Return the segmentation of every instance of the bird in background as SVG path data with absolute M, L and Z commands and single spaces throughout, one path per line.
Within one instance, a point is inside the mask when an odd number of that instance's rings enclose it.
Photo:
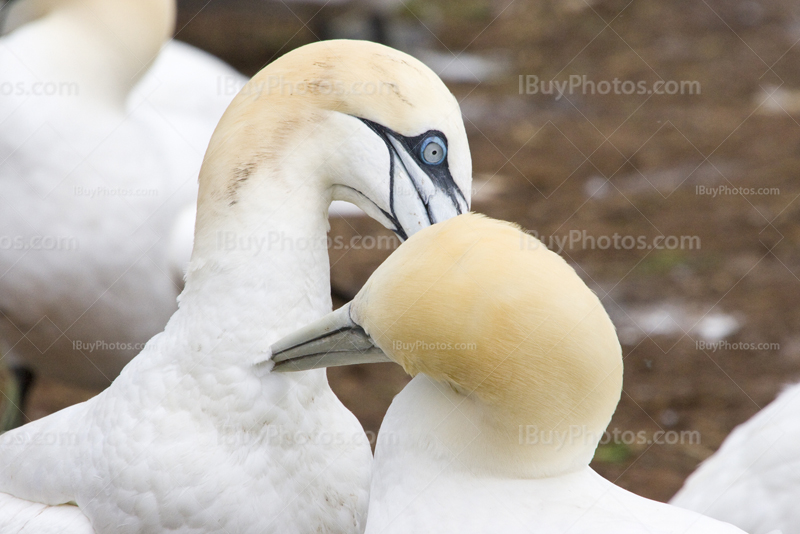
M 623 359 L 614 326 L 597 297 L 562 258 L 514 225 L 475 214 L 464 214 L 421 231 L 402 244 L 373 274 L 351 303 L 273 344 L 271 360 L 263 365 L 274 373 L 387 360 L 400 364 L 413 379 L 394 399 L 384 419 L 375 450 L 366 533 L 450 532 L 459 534 L 493 532 L 516 533 L 742 533 L 738 528 L 687 510 L 642 498 L 619 487 L 595 473 L 588 465 L 621 397 Z
M 0 222 L 5 234 L 0 253 L 0 353 L 17 378 L 6 381 L 3 391 L 13 401 L 2 417 L 2 429 L 22 423 L 25 397 L 35 376 L 46 376 L 84 389 L 99 390 L 107 387 L 150 337 L 161 331 L 175 309 L 192 248 L 196 208 L 197 178 L 208 142 L 222 114 L 247 79 L 220 60 L 192 46 L 171 39 L 175 22 L 176 0 L 10 0 L 0 8 L 3 35 L 0 39 L 0 84 L 13 90 L 0 100 Z M 332 217 L 347 213 L 341 208 L 331 210 Z
M 34 517 L 39 525 L 61 525 L 64 532 L 84 532 L 89 523 L 95 532 L 226 532 L 253 533 L 362 532 L 366 518 L 372 451 L 362 427 L 330 390 L 324 369 L 291 375 L 270 372 L 262 363 L 270 358 L 271 343 L 331 311 L 327 242 L 327 208 L 333 199 L 352 202 L 403 239 L 469 209 L 472 161 L 457 100 L 435 74 L 416 59 L 382 45 L 356 41 L 328 41 L 300 47 L 267 66 L 242 89 L 223 116 L 213 136 L 201 170 L 194 247 L 178 309 L 166 325 L 124 369 L 111 386 L 93 398 L 1 435 L 0 443 L 0 515 L 0 531 L 7 532 L 24 517 Z M 262 90 L 271 76 L 280 76 L 286 85 L 280 92 Z M 298 247 L 262 247 L 274 233 Z M 235 236 L 232 247 L 220 236 Z
M 753 534 L 767 534 L 778 528 L 785 533 L 797 532 L 800 527 L 800 510 L 797 505 L 800 500 L 800 383 L 784 388 L 775 400 L 750 419 L 734 429 L 717 452 L 708 458 L 688 477 L 683 486 L 671 500 L 672 504 L 732 523 Z
M 190 104 L 192 91 L 184 91 L 185 108 L 168 105 L 170 78 L 140 80 L 172 34 L 175 14 L 174 0 L 19 0 L 6 5 L 6 33 L 0 40 L 0 79 L 16 89 L 0 101 L 0 225 L 16 240 L 0 252 L 0 336 L 5 362 L 85 388 L 100 389 L 106 387 L 151 336 L 160 331 L 175 309 L 183 265 L 174 250 L 192 246 L 169 241 L 181 225 L 181 213 L 196 203 L 196 180 L 205 146 L 226 104 L 203 116 Z M 183 74 L 206 61 L 230 74 L 224 64 L 204 56 L 186 64 Z M 185 81 L 196 82 L 197 92 L 207 91 L 201 76 Z M 181 44 L 172 51 L 184 60 L 190 55 Z

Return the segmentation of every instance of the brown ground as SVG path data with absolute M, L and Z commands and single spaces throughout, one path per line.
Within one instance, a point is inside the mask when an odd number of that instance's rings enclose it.
M 700 443 L 667 445 L 623 444 L 602 446 L 593 466 L 603 475 L 634 492 L 660 500 L 668 500 L 698 463 L 714 451 L 731 429 L 769 402 L 785 383 L 800 380 L 800 315 L 795 304 L 800 290 L 800 226 L 800 187 L 795 178 L 800 170 L 800 115 L 758 108 L 760 88 L 800 89 L 800 14 L 792 1 L 673 0 L 669 2 L 612 0 L 551 2 L 534 0 L 468 1 L 413 2 L 398 18 L 414 25 L 419 18 L 437 34 L 432 44 L 442 50 L 506 53 L 513 66 L 506 79 L 490 84 L 451 86 L 462 104 L 471 143 L 478 194 L 474 208 L 495 217 L 511 220 L 546 236 L 585 230 L 589 235 L 700 236 L 700 250 L 565 250 L 565 256 L 610 305 L 634 306 L 667 301 L 734 314 L 744 326 L 727 341 L 780 344 L 779 350 L 697 350 L 695 335 L 655 336 L 625 347 L 625 389 L 611 427 L 623 431 L 689 430 L 699 432 Z M 212 50 L 249 74 L 273 57 L 313 38 L 319 18 L 304 26 L 315 11 L 269 3 L 270 9 L 249 8 L 246 0 L 213 0 L 205 10 L 200 0 L 182 2 L 179 37 Z M 332 387 L 370 431 L 377 431 L 388 403 L 407 381 L 400 369 L 389 364 L 330 370 Z M 535 74 L 541 79 L 569 80 L 569 75 L 584 75 L 591 81 L 614 80 L 697 80 L 702 87 L 700 95 L 568 95 L 556 101 L 551 95 L 518 95 L 518 74 Z M 352 296 L 388 251 L 331 251 L 332 280 L 340 294 Z M 42 383 L 35 389 L 33 413 L 36 417 L 89 394 Z M 696 185 L 779 188 L 778 194 L 711 197 L 696 194 Z M 335 221 L 332 232 L 343 235 L 373 235 L 385 232 L 369 219 Z M 606 195 L 589 200 L 585 187 L 609 178 Z M 790 91 L 782 103 L 787 112 L 800 112 L 800 98 Z

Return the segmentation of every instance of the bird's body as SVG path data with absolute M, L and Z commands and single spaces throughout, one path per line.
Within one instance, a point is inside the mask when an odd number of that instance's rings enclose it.
M 463 397 L 421 374 L 414 378 L 394 400 L 383 421 L 376 446 L 366 534 L 395 534 L 424 531 L 437 524 L 436 531 L 466 534 L 493 532 L 518 533 L 534 532 L 588 534 L 606 533 L 635 534 L 646 532 L 657 534 L 683 534 L 742 533 L 738 529 L 700 515 L 644 498 L 618 487 L 587 466 L 576 471 L 555 476 L 538 478 L 498 476 L 477 472 L 466 462 L 458 458 L 459 450 L 430 439 L 430 429 L 448 419 L 458 418 L 467 426 L 474 420 L 466 409 L 467 416 L 461 414 Z M 557 446 L 560 440 L 593 439 L 576 426 L 571 434 L 543 436 Z M 525 439 L 528 429 L 523 428 L 515 438 Z
M 564 260 L 515 226 L 473 214 L 466 214 L 421 231 L 404 243 L 377 269 L 351 303 L 272 345 L 275 370 L 295 370 L 378 360 L 377 350 L 415 377 L 394 400 L 383 421 L 376 444 L 366 534 L 421 532 L 463 533 L 578 533 L 743 534 L 737 527 L 629 493 L 591 471 L 589 463 L 618 402 L 622 384 L 622 356 L 615 329 L 598 298 Z
M 0 490 L 31 501 L 58 504 L 74 500 L 98 532 L 157 532 L 175 529 L 179 532 L 308 532 L 318 528 L 333 532 L 355 532 L 363 525 L 371 452 L 358 420 L 344 408 L 329 388 L 323 371 L 292 379 L 279 375 L 254 376 L 250 369 L 274 334 L 294 329 L 331 309 L 325 249 L 283 256 L 262 272 L 252 273 L 235 288 L 214 279 L 200 291 L 185 296 L 182 309 L 125 369 L 112 386 L 94 398 L 0 436 L 0 453 L 4 462 Z M 317 239 L 324 239 L 325 222 L 322 209 L 283 223 L 273 220 L 270 229 L 303 227 L 297 232 L 307 236 L 307 226 L 319 228 Z M 331 518 L 331 505 L 339 511 Z M 29 447 L 38 441 L 46 446 Z M 40 436 L 54 436 L 51 442 Z
M 766 534 L 779 529 L 785 534 L 796 532 L 800 529 L 800 509 L 796 506 L 800 499 L 800 395 L 800 384 L 785 389 L 775 400 L 749 420 L 735 428 L 725 440 L 719 450 L 700 465 L 670 502 L 676 506 L 692 510 L 734 524 L 751 534 Z
M 214 133 L 201 171 L 194 248 L 178 310 L 161 333 L 152 338 L 109 388 L 96 397 L 0 436 L 0 491 L 27 500 L 52 505 L 75 502 L 98 532 L 203 532 L 252 533 L 361 532 L 365 520 L 371 451 L 361 425 L 330 391 L 324 370 L 288 377 L 256 364 L 269 358 L 270 342 L 331 310 L 326 212 L 332 199 L 350 200 L 403 237 L 468 209 L 471 163 L 457 101 L 435 75 L 412 57 L 379 45 L 350 41 L 312 44 L 294 51 L 266 67 L 237 95 Z M 382 94 L 358 92 L 332 93 L 309 92 L 306 87 L 323 79 L 350 88 L 354 83 L 389 84 L 393 89 Z M 279 76 L 290 87 L 278 93 L 258 90 L 272 77 Z M 28 446 L 39 436 L 63 435 L 67 441 Z
M 71 505 L 49 506 L 16 498 L 6 494 L 0 493 L 0 506 L 4 519 L 2 525 L 4 534 L 95 534 L 94 530 L 85 515 L 76 507 Z
M 175 309 L 176 286 L 171 272 L 168 241 L 162 237 L 172 226 L 179 211 L 196 197 L 196 163 L 180 172 L 174 156 L 186 148 L 183 142 L 155 127 L 145 114 L 126 110 L 126 101 L 137 71 L 145 68 L 171 30 L 172 9 L 150 1 L 119 15 L 107 14 L 106 20 L 83 20 L 79 2 L 65 2 L 60 8 L 17 29 L 0 39 L 0 79 L 15 90 L 0 101 L 0 224 L 5 234 L 0 253 L 0 336 L 9 351 L 7 361 L 31 367 L 36 371 L 89 388 L 105 388 L 151 336 L 160 330 Z M 103 24 L 129 24 L 142 35 L 120 37 L 123 52 L 104 43 Z M 157 20 L 141 27 L 129 21 L 139 15 Z
M 7 34 L 0 38 L 0 81 L 3 87 L 0 116 L 0 227 L 5 228 L 0 244 L 0 354 L 6 354 L 4 361 L 71 384 L 95 390 L 105 388 L 153 335 L 161 331 L 175 309 L 192 246 L 198 175 L 208 142 L 221 116 L 247 79 L 223 62 L 191 46 L 166 39 L 172 34 L 175 0 L 66 0 L 54 4 L 41 0 L 17 0 L 8 5 Z M 124 35 L 127 28 L 141 34 L 142 40 Z

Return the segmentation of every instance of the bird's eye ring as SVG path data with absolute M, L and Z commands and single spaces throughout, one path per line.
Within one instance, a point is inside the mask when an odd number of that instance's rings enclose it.
M 447 149 L 443 140 L 437 136 L 432 136 L 423 140 L 420 146 L 420 156 L 423 162 L 430 165 L 438 165 L 442 163 L 446 157 Z

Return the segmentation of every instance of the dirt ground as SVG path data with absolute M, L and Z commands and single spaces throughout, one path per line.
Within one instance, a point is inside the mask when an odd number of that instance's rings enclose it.
M 450 85 L 463 107 L 476 173 L 474 210 L 518 223 L 540 236 L 581 236 L 561 252 L 620 318 L 648 333 L 624 339 L 624 393 L 610 427 L 619 437 L 601 446 L 593 465 L 602 475 L 633 492 L 667 501 L 697 464 L 716 450 L 729 431 L 771 401 L 785 384 L 800 380 L 800 249 L 800 184 L 796 181 L 800 167 L 800 21 L 800 7 L 791 1 L 675 0 L 669 2 L 612 0 L 547 2 L 532 0 L 494 2 L 471 0 L 460 2 L 408 2 L 393 20 L 430 29 L 430 45 L 444 52 L 485 54 L 504 58 L 510 65 L 506 75 L 490 82 Z M 331 12 L 272 3 L 257 9 L 245 0 L 187 1 L 182 3 L 178 37 L 209 49 L 248 74 L 287 50 L 311 40 Z M 397 366 L 386 364 L 329 370 L 332 387 L 369 432 L 377 432 L 387 405 L 408 380 Z M 563 95 L 520 94 L 519 75 L 537 76 L 541 80 L 632 81 L 653 89 L 655 82 L 699 82 L 694 94 L 592 94 L 587 84 Z M 389 251 L 331 250 L 332 280 L 338 297 L 350 298 Z M 592 246 L 592 239 L 616 234 L 652 242 L 656 236 L 692 236 L 694 245 L 669 249 Z M 34 418 L 91 394 L 40 382 L 34 392 Z M 703 348 L 696 324 L 715 313 L 736 319 L 722 349 Z M 383 235 L 387 232 L 367 218 L 334 221 L 333 235 Z M 671 310 L 684 322 L 671 331 L 638 312 L 643 309 Z M 658 430 L 668 439 L 683 436 L 674 443 L 653 443 Z M 722 186 L 730 188 L 717 196 L 700 193 Z M 765 93 L 777 89 L 774 100 L 763 103 Z

